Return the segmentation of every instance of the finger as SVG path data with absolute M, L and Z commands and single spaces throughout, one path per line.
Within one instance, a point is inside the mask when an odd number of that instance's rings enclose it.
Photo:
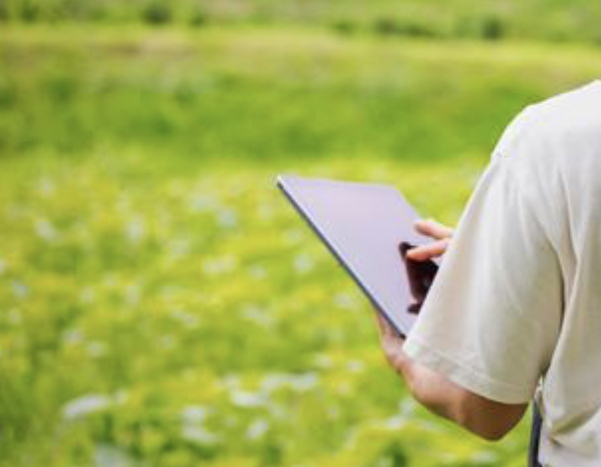
M 390 325 L 386 319 L 379 313 L 381 312 L 376 312 L 376 320 L 382 337 L 386 337 L 390 335 L 391 329 L 390 330 Z
M 415 222 L 415 227 L 418 232 L 424 235 L 437 239 L 441 239 L 450 237 L 453 233 L 453 229 L 431 219 L 426 220 L 419 220 Z
M 428 220 L 419 220 L 415 222 L 415 227 L 416 231 L 423 235 L 439 240 L 451 237 L 453 233 L 453 229 L 442 224 L 436 221 L 430 219 Z
M 448 247 L 450 240 L 448 239 L 442 239 L 426 245 L 416 247 L 408 250 L 406 256 L 410 259 L 416 261 L 425 261 L 443 255 L 446 251 Z
M 376 319 L 378 326 L 380 335 L 380 339 L 384 345 L 385 344 L 402 338 L 395 329 L 390 323 L 380 312 L 376 312 Z

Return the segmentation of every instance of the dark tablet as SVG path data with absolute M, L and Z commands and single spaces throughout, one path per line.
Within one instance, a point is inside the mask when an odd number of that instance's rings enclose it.
M 430 239 L 414 232 L 414 222 L 420 216 L 393 186 L 297 177 L 290 175 L 282 175 L 277 178 L 277 184 L 292 204 L 358 284 L 371 301 L 401 335 L 406 336 L 413 324 L 437 270 L 437 264 L 431 261 L 420 263 L 405 259 L 404 254 L 410 246 L 428 243 Z

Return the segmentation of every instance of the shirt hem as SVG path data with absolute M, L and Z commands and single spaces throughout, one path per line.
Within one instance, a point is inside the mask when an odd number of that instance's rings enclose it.
M 453 382 L 479 395 L 498 402 L 510 404 L 518 404 L 530 402 L 533 396 L 533 391 L 527 390 L 502 382 L 494 380 L 487 375 L 471 368 L 466 364 L 441 353 L 437 350 L 426 345 L 411 335 L 406 341 L 403 347 L 406 354 L 413 360 L 436 372 L 441 374 Z

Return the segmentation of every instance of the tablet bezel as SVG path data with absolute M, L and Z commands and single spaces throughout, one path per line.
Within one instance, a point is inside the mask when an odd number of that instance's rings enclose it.
M 377 296 L 371 292 L 369 287 L 364 284 L 361 278 L 346 261 L 333 243 L 314 220 L 309 213 L 296 199 L 292 189 L 288 186 L 291 182 L 296 183 L 306 181 L 310 183 L 315 181 L 351 184 L 355 183 L 363 187 L 370 186 L 389 189 L 393 188 L 399 198 L 399 202 L 406 206 L 414 216 L 414 220 L 419 218 L 416 210 L 402 195 L 397 189 L 388 185 L 359 183 L 339 180 L 320 179 L 300 177 L 293 175 L 279 175 L 276 180 L 276 184 L 286 198 L 304 220 L 336 259 L 343 268 L 352 278 L 372 304 L 385 318 L 402 337 L 406 336 L 409 332 L 414 323 L 417 316 L 413 315 L 406 319 L 399 318 L 398 323 L 391 314 L 380 302 Z M 415 233 L 411 239 L 412 243 L 417 244 L 423 244 L 431 241 L 426 237 Z M 403 260 L 399 251 L 399 274 L 407 274 L 403 265 Z M 403 329 L 402 323 L 407 321 L 408 329 Z M 437 265 L 439 261 L 435 261 Z

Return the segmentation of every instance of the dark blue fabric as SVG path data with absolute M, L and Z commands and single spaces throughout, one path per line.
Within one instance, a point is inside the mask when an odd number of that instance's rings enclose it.
M 528 467 L 542 467 L 538 460 L 538 455 L 541 432 L 542 418 L 538 409 L 538 408 L 534 402 L 532 405 L 532 424 L 529 451 Z

